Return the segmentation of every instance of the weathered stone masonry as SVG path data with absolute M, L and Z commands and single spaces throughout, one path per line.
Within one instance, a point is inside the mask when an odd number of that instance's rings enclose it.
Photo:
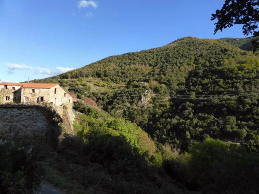
M 66 121 L 66 127 L 73 130 L 73 124 L 75 117 L 73 110 L 73 100 L 69 93 L 64 90 L 58 84 L 32 83 L 0 83 L 0 104 L 14 103 L 18 105 L 24 104 L 31 105 L 38 105 L 51 107 L 56 110 L 61 117 Z M 19 115 L 21 118 L 23 113 L 17 115 Z
M 60 127 L 57 124 L 61 119 L 58 114 L 44 107 L 38 106 L 13 105 L 0 105 L 0 133 L 1 137 L 9 136 L 23 138 L 33 138 L 33 140 L 42 140 L 42 144 L 46 143 L 49 145 L 53 145 L 57 143 L 57 138 L 61 133 Z
M 48 110 L 43 107 L 35 106 L 25 106 L 5 105 L 1 105 L 0 108 L 0 125 L 1 133 L 23 136 L 31 135 L 36 136 L 44 136 L 48 131 L 52 130 L 56 127 L 51 119 L 51 115 Z

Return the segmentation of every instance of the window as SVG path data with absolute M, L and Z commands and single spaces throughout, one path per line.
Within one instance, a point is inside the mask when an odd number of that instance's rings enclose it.
M 37 103 L 44 102 L 44 97 L 38 97 L 37 99 Z
M 35 93 L 35 89 L 32 89 L 32 93 Z
M 7 89 L 7 85 L 4 85 L 4 88 Z
M 57 88 L 55 88 L 54 94 L 58 93 L 57 92 Z
M 66 93 L 64 93 L 64 97 L 66 97 Z
M 69 104 L 71 102 L 70 98 L 69 100 Z
M 6 101 L 10 101 L 10 96 L 6 96 Z
M 27 103 L 29 102 L 29 97 L 25 96 L 24 98 L 24 102 Z
M 15 90 L 15 87 L 12 87 L 13 90 Z

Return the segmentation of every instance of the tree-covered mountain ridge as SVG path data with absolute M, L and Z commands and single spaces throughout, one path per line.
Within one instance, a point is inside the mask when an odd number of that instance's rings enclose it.
M 191 37 L 186 37 L 177 40 L 167 45 L 157 48 L 108 57 L 99 61 L 75 70 L 53 77 L 41 80 L 37 80 L 37 82 L 56 82 L 60 80 L 84 78 L 94 77 L 95 78 L 99 78 L 108 83 L 123 84 L 135 82 L 145 82 L 150 83 L 163 84 L 162 87 L 168 89 L 171 94 L 186 94 L 190 92 L 201 92 L 198 86 L 195 88 L 188 83 L 194 77 L 205 76 L 207 80 L 216 79 L 217 85 L 229 79 L 233 80 L 233 76 L 238 77 L 240 72 L 240 71 L 248 73 L 248 71 L 255 70 L 258 58 L 252 52 L 242 50 L 234 45 L 232 45 L 230 39 L 202 39 Z M 242 39 L 242 44 L 238 44 L 241 47 L 252 39 L 251 38 Z M 236 86 L 227 83 L 227 90 Z M 206 75 L 197 74 L 197 72 L 201 73 L 201 69 L 205 70 Z M 216 75 L 210 75 L 206 71 L 212 72 Z M 201 93 L 209 94 L 208 90 Z M 201 84 L 196 82 L 194 85 Z

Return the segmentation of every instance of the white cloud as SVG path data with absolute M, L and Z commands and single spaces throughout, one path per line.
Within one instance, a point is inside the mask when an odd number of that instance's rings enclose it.
M 91 6 L 96 9 L 98 6 L 97 2 L 93 1 L 80 0 L 77 4 L 78 4 L 78 8 L 85 8 Z
M 62 67 L 56 67 L 56 70 L 54 72 L 55 75 L 61 74 L 66 72 L 69 71 L 73 70 L 76 68 Z
M 22 64 L 14 64 L 6 63 L 5 65 L 7 66 L 10 71 L 17 70 L 33 70 L 33 67 Z
M 88 12 L 88 14 L 87 12 L 85 16 L 88 18 L 89 18 L 93 17 L 93 13 L 92 12 Z
M 40 73 L 41 74 L 54 75 L 58 75 L 74 69 L 76 68 L 62 67 L 56 67 L 56 69 L 54 70 L 47 69 L 45 68 L 41 68 L 39 66 L 35 72 L 36 74 Z
M 52 71 L 50 69 L 42 68 L 38 67 L 36 72 L 41 74 L 45 74 L 52 75 Z

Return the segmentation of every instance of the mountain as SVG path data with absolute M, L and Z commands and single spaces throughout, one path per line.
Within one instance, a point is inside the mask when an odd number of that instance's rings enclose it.
M 197 88 L 186 86 L 185 87 L 186 81 L 190 80 L 190 73 L 197 72 L 197 68 L 212 68 L 215 75 L 210 75 L 215 77 L 217 77 L 218 84 L 227 79 L 233 79 L 233 75 L 226 75 L 225 68 L 231 68 L 234 72 L 236 67 L 240 71 L 247 63 L 251 63 L 255 64 L 258 58 L 251 53 L 240 49 L 228 43 L 230 39 L 219 40 L 201 39 L 190 37 L 186 37 L 177 40 L 167 45 L 158 48 L 109 57 L 78 69 L 62 74 L 58 76 L 41 80 L 37 80 L 37 82 L 46 82 L 69 81 L 71 79 L 77 79 L 81 78 L 87 80 L 90 78 L 94 78 L 101 79 L 102 84 L 118 86 L 118 85 L 136 82 L 156 83 L 154 87 L 158 89 L 163 88 L 169 90 L 171 95 L 182 94 L 187 94 L 192 91 L 197 92 Z M 227 86 L 226 91 L 229 92 L 237 84 L 244 84 L 237 81 L 238 83 L 229 84 L 227 80 Z M 211 93 L 206 88 L 206 92 L 202 92 L 198 90 L 199 93 Z M 242 40 L 242 42 L 250 42 L 250 37 L 246 41 Z M 237 71 L 234 76 L 239 76 Z M 207 77 L 206 79 L 210 80 L 211 78 Z M 244 45 L 243 43 L 238 45 Z M 77 93 L 81 92 L 75 91 Z
M 37 82 L 57 82 L 81 99 L 92 98 L 102 110 L 87 108 L 85 104 L 75 105 L 82 114 L 78 114 L 78 134 L 84 137 L 84 141 L 90 145 L 86 154 L 87 158 L 99 164 L 110 173 L 115 172 L 116 176 L 121 174 L 117 171 L 125 161 L 120 157 L 122 153 L 128 155 L 132 149 L 137 151 L 147 157 L 145 161 L 153 165 L 158 161 L 166 175 L 179 182 L 185 187 L 192 190 L 201 190 L 205 193 L 212 191 L 216 193 L 241 193 L 250 189 L 256 194 L 259 189 L 256 185 L 257 173 L 250 173 L 258 169 L 259 155 L 248 155 L 246 151 L 259 151 L 259 57 L 252 52 L 249 43 L 253 38 L 241 39 L 202 39 L 190 37 L 184 37 L 164 46 L 147 50 L 108 57 L 86 66 L 57 76 L 41 80 L 33 80 Z M 146 131 L 142 135 L 151 143 L 144 149 L 132 134 L 137 134 L 142 130 Z M 173 151 L 174 159 L 166 159 L 164 151 L 166 147 Z M 107 162 L 103 153 L 113 161 L 114 157 L 118 159 L 118 163 Z M 156 173 L 145 174 L 152 178 L 145 181 L 151 183 Z M 131 147 L 124 147 L 124 142 L 129 142 Z M 207 169 L 212 173 L 204 173 L 203 167 Z M 107 118 L 99 115 L 109 113 Z M 220 172 L 219 176 L 208 176 Z M 127 174 L 121 177 L 127 181 Z M 136 173 L 142 168 L 134 168 Z M 239 180 L 244 181 L 248 184 L 242 184 Z M 233 176 L 225 176 L 228 174 L 236 174 Z M 134 161 L 135 157 L 128 156 Z M 129 165 L 135 164 L 142 165 L 134 162 Z M 234 156 L 239 160 L 233 160 Z M 162 180 L 161 185 L 166 184 Z M 127 173 L 132 174 L 130 169 Z M 127 148 L 125 151 L 120 148 Z M 156 185 L 160 184 L 155 180 Z M 110 149 L 110 145 L 115 149 Z

